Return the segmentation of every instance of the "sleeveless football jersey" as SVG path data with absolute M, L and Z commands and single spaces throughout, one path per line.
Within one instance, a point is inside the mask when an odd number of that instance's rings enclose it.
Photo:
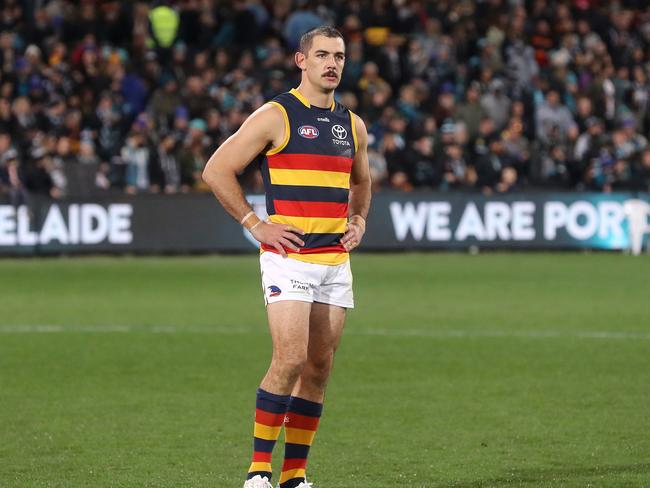
M 271 222 L 292 225 L 304 231 L 305 235 L 300 237 L 305 243 L 298 253 L 286 248 L 288 257 L 306 262 L 331 265 L 344 263 L 348 258 L 348 253 L 340 243 L 340 239 L 345 231 L 348 215 L 348 202 L 351 168 L 357 145 L 353 113 L 335 101 L 329 109 L 312 106 L 295 88 L 269 102 L 279 107 L 284 115 L 285 137 L 281 145 L 266 152 L 261 162 L 261 171 L 265 187 L 267 212 Z M 274 247 L 262 244 L 262 252 L 278 252 Z

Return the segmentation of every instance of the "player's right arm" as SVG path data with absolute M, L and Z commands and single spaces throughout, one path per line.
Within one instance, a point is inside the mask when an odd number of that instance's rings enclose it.
M 225 141 L 208 160 L 202 175 L 203 180 L 209 185 L 216 197 L 227 212 L 240 223 L 252 210 L 246 199 L 237 177 L 255 157 L 270 146 L 277 147 L 283 142 L 285 126 L 283 116 L 279 108 L 271 104 L 265 104 L 253 113 L 242 125 L 239 130 Z M 295 234 L 305 234 L 300 229 L 290 226 L 261 221 L 257 216 L 252 215 L 243 222 L 259 242 L 275 247 L 282 256 L 287 257 L 283 246 L 298 251 L 298 246 L 304 246 L 304 242 Z

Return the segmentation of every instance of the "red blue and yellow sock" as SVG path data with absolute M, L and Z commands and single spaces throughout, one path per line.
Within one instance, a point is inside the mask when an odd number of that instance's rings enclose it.
M 285 457 L 280 480 L 280 488 L 294 488 L 304 481 L 309 450 L 313 442 L 322 411 L 322 404 L 291 396 L 285 422 Z
M 272 472 L 271 461 L 272 452 L 282 428 L 290 399 L 290 396 L 277 395 L 261 389 L 257 390 L 254 436 L 254 448 L 253 459 L 246 479 L 250 479 L 257 475 L 271 479 Z

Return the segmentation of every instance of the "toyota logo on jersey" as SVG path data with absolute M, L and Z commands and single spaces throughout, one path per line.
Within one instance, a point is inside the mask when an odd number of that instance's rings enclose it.
M 303 125 L 298 128 L 299 135 L 303 137 L 303 138 L 312 139 L 316 138 L 319 136 L 319 132 L 317 128 L 313 126 L 309 125 Z
M 347 133 L 346 129 L 342 126 L 337 124 L 332 127 L 332 133 L 336 138 L 341 140 L 346 138 L 347 137 Z

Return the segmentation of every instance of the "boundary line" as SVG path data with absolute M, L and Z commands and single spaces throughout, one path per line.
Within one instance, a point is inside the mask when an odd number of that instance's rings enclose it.
M 542 330 L 510 331 L 489 329 L 485 330 L 451 329 L 412 329 L 356 328 L 348 326 L 343 335 L 390 337 L 409 337 L 439 339 L 519 338 L 524 339 L 566 339 L 635 340 L 650 340 L 650 332 L 608 331 L 576 331 Z M 36 325 L 0 325 L 0 334 L 49 334 L 72 333 L 139 333 L 162 334 L 218 334 L 229 335 L 267 333 L 266 326 L 246 327 L 236 326 L 232 327 L 216 326 L 190 326 L 186 327 L 173 325 L 137 326 L 121 325 L 73 326 L 38 324 Z

